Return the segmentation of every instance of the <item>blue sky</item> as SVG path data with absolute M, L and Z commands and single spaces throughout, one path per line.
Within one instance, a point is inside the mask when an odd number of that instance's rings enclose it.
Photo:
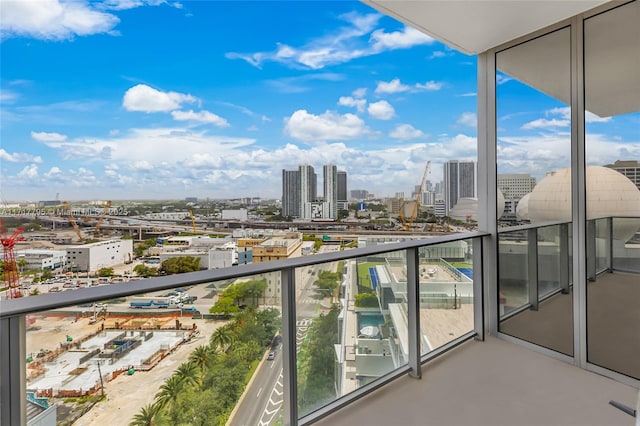
M 358 2 L 340 1 L 179 2 L 155 0 L 108 0 L 104 2 L 24 1 L 1 0 L 0 131 L 1 197 L 5 200 L 53 199 L 58 192 L 62 200 L 97 199 L 162 199 L 192 196 L 218 198 L 254 196 L 280 198 L 282 171 L 305 163 L 315 166 L 321 182 L 321 165 L 330 163 L 347 172 L 349 189 L 365 189 L 383 197 L 399 191 L 409 194 L 419 182 L 427 160 L 432 161 L 430 181 L 441 181 L 442 163 L 448 159 L 476 159 L 476 58 L 462 54 Z M 512 149 L 504 153 L 506 171 L 519 171 L 529 150 L 516 140 L 523 128 L 531 132 L 551 131 L 561 136 L 568 131 L 562 113 L 549 103 L 536 104 L 528 114 L 502 123 L 505 136 L 514 136 Z M 637 132 L 627 129 L 610 138 L 617 150 L 608 149 L 609 138 L 602 138 L 611 162 L 623 148 L 639 153 Z

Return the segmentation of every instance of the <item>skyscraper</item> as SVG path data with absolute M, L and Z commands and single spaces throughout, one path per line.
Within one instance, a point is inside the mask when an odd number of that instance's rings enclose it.
M 323 194 L 324 202 L 328 204 L 329 215 L 328 219 L 337 219 L 338 186 L 337 167 L 334 165 L 325 165 L 323 168 L 324 175 L 323 190 L 324 188 Z
M 348 195 L 347 184 L 347 173 L 344 171 L 337 171 L 337 208 L 340 210 L 348 210 L 348 198 L 347 193 Z
M 301 204 L 300 197 L 300 174 L 298 170 L 286 170 L 282 169 L 282 216 L 286 217 L 290 216 L 293 217 L 300 217 L 300 208 Z
M 299 165 L 300 189 L 300 196 L 299 200 L 300 204 L 300 214 L 304 213 L 306 203 L 312 202 L 317 200 L 317 178 L 313 166 L 309 165 Z
M 460 198 L 477 198 L 477 167 L 475 161 L 463 160 L 450 160 L 444 163 L 444 190 L 446 214 L 448 215 L 450 210 L 455 206 Z

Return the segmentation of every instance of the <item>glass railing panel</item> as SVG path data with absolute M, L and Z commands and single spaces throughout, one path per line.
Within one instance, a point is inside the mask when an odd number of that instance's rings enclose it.
M 421 354 L 426 354 L 474 330 L 474 306 L 473 279 L 474 267 L 473 263 L 472 240 L 462 240 L 419 248 L 419 306 Z
M 297 274 L 296 302 L 298 358 L 297 362 L 298 414 L 302 417 L 335 400 L 375 382 L 379 378 L 407 363 L 408 355 L 408 335 L 406 289 L 406 256 L 403 250 L 342 261 L 319 264 L 305 268 Z
M 500 233 L 499 272 L 500 303 L 504 307 L 499 325 L 499 331 L 570 356 L 573 356 L 573 306 L 570 281 L 570 241 L 569 222 L 511 232 Z M 519 302 L 513 304 L 514 299 Z
M 613 217 L 612 222 L 614 231 L 612 245 L 613 252 L 612 257 L 612 267 L 614 271 L 626 271 L 640 274 L 640 217 L 634 218 L 617 218 Z M 620 234 L 620 239 L 616 237 Z
M 223 424 L 232 414 L 236 419 L 257 414 L 254 395 L 250 404 L 237 404 L 243 394 L 258 393 L 259 389 L 248 383 L 251 376 L 265 377 L 264 393 L 272 371 L 281 372 L 278 335 L 282 325 L 277 299 L 268 295 L 267 289 L 277 287 L 262 275 L 233 280 L 188 286 L 134 296 L 105 300 L 27 315 L 25 374 L 29 409 L 45 412 L 57 419 L 56 424 L 92 425 L 99 424 L 127 424 L 135 419 L 154 422 L 148 424 Z M 279 354 L 273 359 L 268 359 L 272 346 Z M 126 286 L 127 282 L 103 285 Z M 259 424 L 251 418 L 247 424 Z
M 527 231 L 518 230 L 498 234 L 498 282 L 499 314 L 501 318 L 515 311 L 521 310 L 529 305 L 528 258 L 528 254 Z

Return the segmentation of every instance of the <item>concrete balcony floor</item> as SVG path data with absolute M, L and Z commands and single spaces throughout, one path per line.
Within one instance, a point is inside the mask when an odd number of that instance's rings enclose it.
M 554 425 L 633 426 L 636 419 L 609 405 L 609 401 L 614 400 L 634 408 L 638 397 L 637 389 L 503 340 L 491 337 L 484 341 L 469 341 L 423 366 L 423 378 L 419 380 L 405 376 L 316 423 L 320 425 L 413 426 L 433 425 L 470 426 L 517 426 Z

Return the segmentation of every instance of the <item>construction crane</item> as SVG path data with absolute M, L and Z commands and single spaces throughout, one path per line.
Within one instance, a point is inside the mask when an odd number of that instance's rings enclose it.
M 95 227 L 94 232 L 94 236 L 97 237 L 101 236 L 100 229 L 100 227 L 103 221 L 106 214 L 111 206 L 111 201 L 106 201 L 105 205 L 100 214 Z
M 66 213 L 70 222 L 71 223 L 76 234 L 81 243 L 85 242 L 84 241 L 84 237 L 83 237 L 79 227 L 73 216 L 72 211 L 68 202 L 64 202 L 63 205 L 63 209 Z
M 16 229 L 13 234 L 7 235 L 6 230 L 1 220 L 0 222 L 0 239 L 3 249 L 3 267 L 6 296 L 7 299 L 13 299 L 22 297 L 20 286 L 20 281 L 17 264 L 15 258 L 14 247 L 16 242 L 21 241 L 25 241 L 24 237 L 20 235 L 24 229 L 20 227 Z
M 196 225 L 195 218 L 193 213 L 191 209 L 189 212 L 192 224 L 193 230 L 193 234 L 195 235 L 197 234 L 197 230 Z
M 422 177 L 420 185 L 417 192 L 416 198 L 413 202 L 411 213 L 408 218 L 405 215 L 404 208 L 404 204 L 400 209 L 399 216 L 402 222 L 403 226 L 403 230 L 410 231 L 417 216 L 418 210 L 420 203 L 423 191 L 430 169 L 430 161 L 427 161 Z

